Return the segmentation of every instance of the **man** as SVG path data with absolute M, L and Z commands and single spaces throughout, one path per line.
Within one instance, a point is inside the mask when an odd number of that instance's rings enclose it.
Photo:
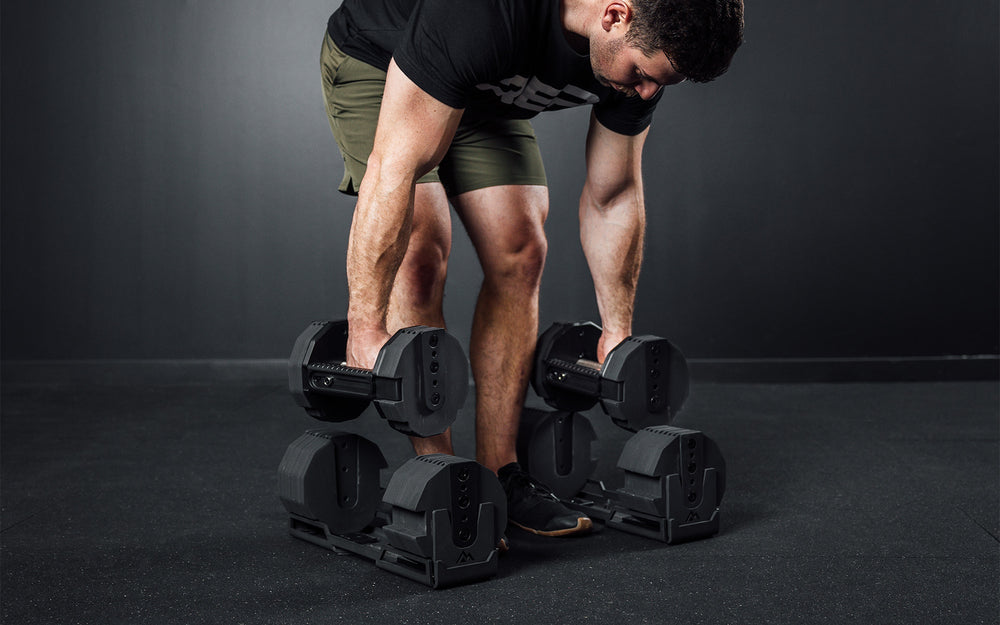
M 642 258 L 644 218 L 641 172 L 641 149 L 662 87 L 688 80 L 704 83 L 724 72 L 742 39 L 743 0 L 346 0 L 329 21 L 322 54 L 323 82 L 329 120 L 346 164 L 341 190 L 358 196 L 348 247 L 349 321 L 348 365 L 371 368 L 379 350 L 396 329 L 414 325 L 444 327 L 442 300 L 451 240 L 449 201 L 466 227 L 485 275 L 474 314 L 469 356 L 477 389 L 476 460 L 498 474 L 507 494 L 510 522 L 537 534 L 557 536 L 589 531 L 590 518 L 567 509 L 516 465 L 515 441 L 538 329 L 539 284 L 547 248 L 543 227 L 549 207 L 545 176 L 535 138 L 527 119 L 542 111 L 590 104 L 593 110 L 586 142 L 587 171 L 579 206 L 581 241 L 594 282 L 603 329 L 598 351 L 599 360 L 630 334 L 636 285 Z M 417 454 L 452 453 L 450 433 L 412 441 Z

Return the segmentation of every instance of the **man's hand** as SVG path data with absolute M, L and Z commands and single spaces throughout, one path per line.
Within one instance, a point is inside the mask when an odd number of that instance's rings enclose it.
M 373 369 L 380 350 L 391 337 L 387 332 L 376 330 L 368 331 L 349 331 L 346 349 L 347 366 L 365 369 Z

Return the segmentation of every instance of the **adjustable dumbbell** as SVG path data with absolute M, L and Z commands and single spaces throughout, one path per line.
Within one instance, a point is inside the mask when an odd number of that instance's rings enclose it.
M 537 344 L 531 382 L 535 392 L 551 406 L 563 411 L 577 412 L 589 409 L 599 402 L 616 425 L 634 432 L 649 426 L 669 424 L 680 409 L 688 393 L 688 368 L 683 354 L 667 339 L 649 335 L 628 337 L 608 353 L 603 365 L 597 362 L 597 346 L 602 332 L 600 327 L 590 322 L 577 323 L 555 323 L 541 335 Z
M 288 365 L 289 389 L 295 400 L 310 416 L 323 421 L 340 422 L 357 418 L 371 403 L 393 428 L 408 435 L 426 437 L 442 433 L 453 423 L 465 400 L 468 390 L 468 362 L 459 342 L 444 330 L 419 326 L 399 330 L 380 350 L 372 370 L 350 367 L 345 364 L 348 325 L 346 321 L 313 322 L 296 340 Z
M 497 571 L 497 544 L 506 525 L 506 498 L 495 474 L 473 461 L 444 455 L 417 456 L 396 469 L 384 490 L 381 486 L 381 471 L 388 465 L 378 445 L 360 435 L 331 429 L 310 430 L 289 445 L 278 468 L 278 495 L 288 514 L 290 535 L 329 549 L 351 553 L 371 560 L 376 566 L 436 588 L 474 582 L 494 576 Z M 457 340 L 438 328 L 414 327 L 400 330 L 382 347 L 372 370 L 349 367 L 344 363 L 348 333 L 347 321 L 313 323 L 298 337 L 288 364 L 289 388 L 296 402 L 318 420 L 339 422 L 357 418 L 371 403 L 392 427 L 409 435 L 430 436 L 443 432 L 453 422 L 466 397 L 468 386 L 468 362 Z

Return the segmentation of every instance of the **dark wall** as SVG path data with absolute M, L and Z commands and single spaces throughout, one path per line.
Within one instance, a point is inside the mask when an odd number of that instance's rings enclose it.
M 326 17 L 337 2 L 96 0 L 91 2 L 4 0 L 2 8 L 2 346 L 4 359 L 284 357 L 299 330 L 311 319 L 341 316 L 347 307 L 343 265 L 352 201 L 334 191 L 342 171 L 320 97 L 317 57 Z M 693 358 L 925 356 L 998 353 L 998 14 L 993 1 L 887 3 L 806 1 L 787 5 L 749 3 L 745 44 L 729 73 L 714 84 L 670 87 L 658 111 L 645 154 L 648 240 L 635 330 L 669 335 Z M 542 295 L 542 321 L 596 317 L 593 293 L 578 242 L 576 219 L 587 111 L 541 115 L 536 124 L 551 181 L 550 254 Z M 458 225 L 446 305 L 453 330 L 465 339 L 479 277 L 468 241 Z

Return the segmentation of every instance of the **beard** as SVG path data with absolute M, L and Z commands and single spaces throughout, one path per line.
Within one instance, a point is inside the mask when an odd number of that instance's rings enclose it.
M 599 41 L 591 44 L 590 53 L 590 59 L 593 73 L 598 82 L 607 87 L 613 88 L 630 98 L 639 94 L 635 89 L 617 83 L 608 78 L 605 72 L 612 67 L 615 58 L 625 45 L 622 37 L 607 42 Z

